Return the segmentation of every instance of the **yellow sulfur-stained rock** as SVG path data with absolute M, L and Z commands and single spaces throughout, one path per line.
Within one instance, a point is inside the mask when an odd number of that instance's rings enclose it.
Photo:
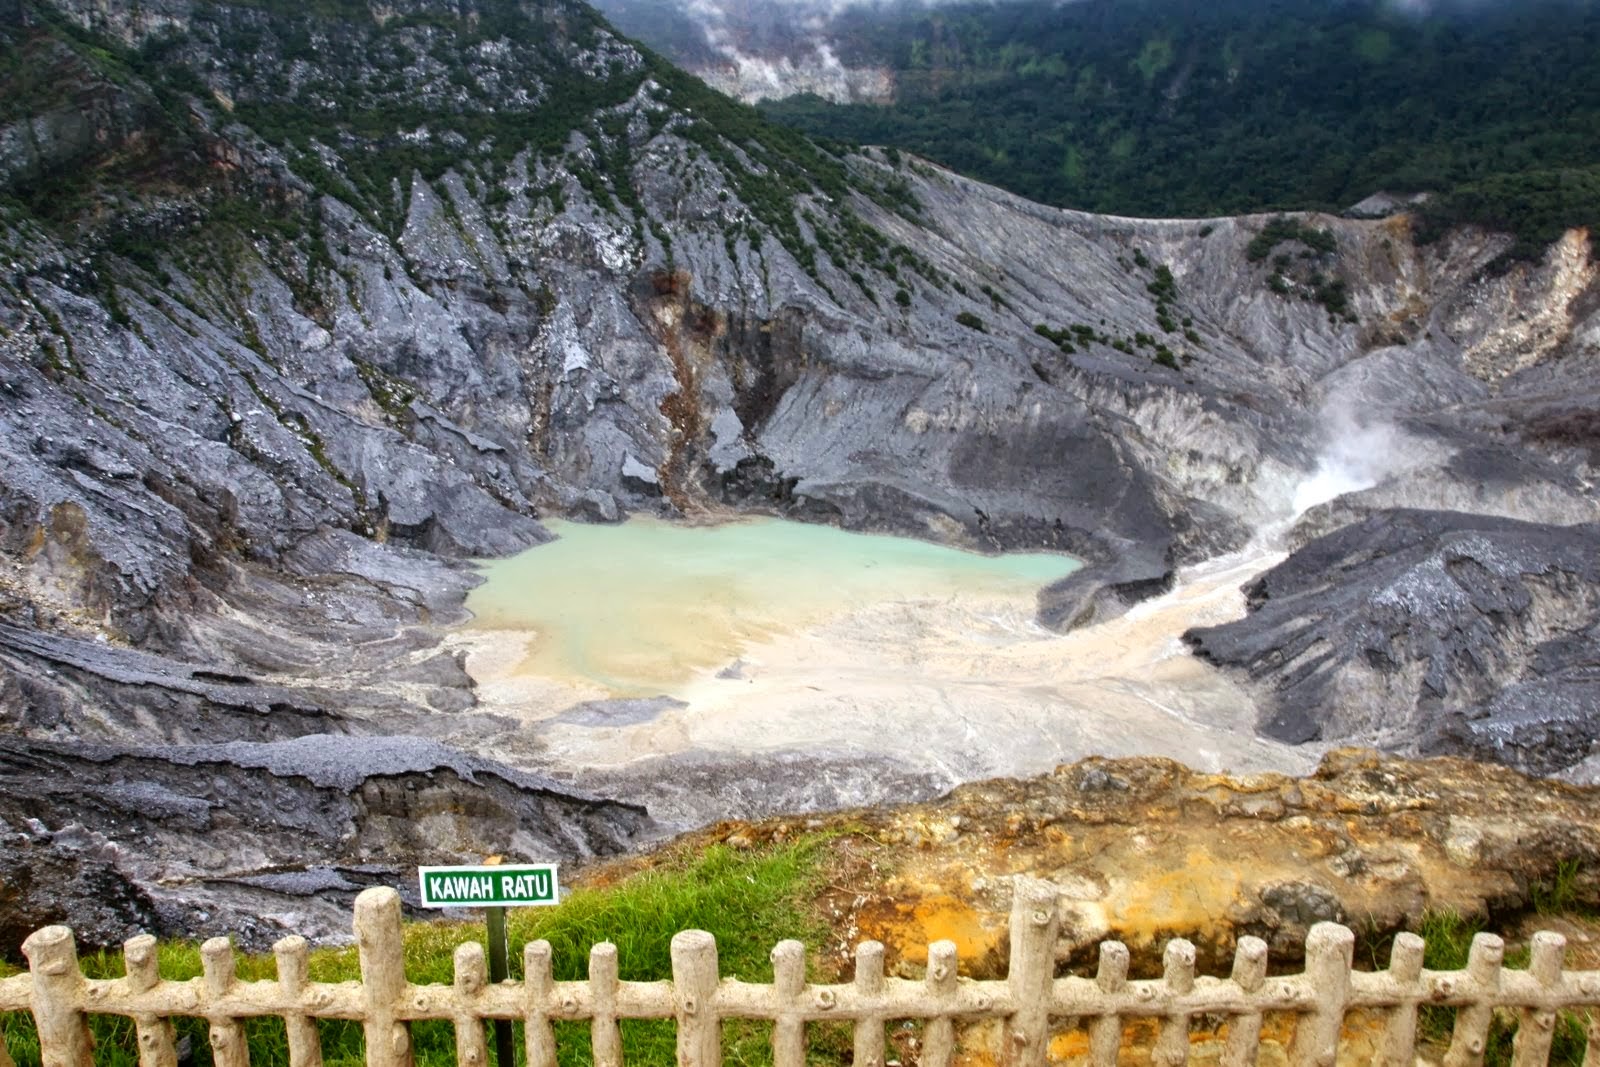
M 1534 885 L 1553 882 L 1563 861 L 1579 864 L 1575 892 L 1583 899 L 1600 899 L 1600 792 L 1460 759 L 1405 760 L 1362 749 L 1332 751 L 1310 778 L 1259 775 L 1238 779 L 1196 772 L 1164 759 L 1085 760 L 1033 779 L 975 782 L 927 804 L 843 813 L 821 820 L 818 828 L 840 832 L 825 843 L 838 887 L 827 912 L 838 919 L 834 958 L 842 963 L 858 939 L 884 941 L 890 973 L 920 974 L 929 941 L 948 938 L 958 945 L 962 973 L 989 978 L 1005 972 L 1007 918 L 1014 875 L 1042 877 L 1059 888 L 1063 934 L 1057 954 L 1071 966 L 1088 965 L 1099 941 L 1116 938 L 1130 945 L 1135 973 L 1155 974 L 1164 942 L 1179 935 L 1196 943 L 1202 973 L 1224 973 L 1238 938 L 1249 933 L 1267 939 L 1275 962 L 1292 963 L 1313 923 L 1332 919 L 1373 934 L 1415 927 L 1427 909 L 1510 914 L 1527 905 Z M 723 824 L 687 838 L 688 844 L 725 840 L 756 845 L 777 839 L 780 821 Z

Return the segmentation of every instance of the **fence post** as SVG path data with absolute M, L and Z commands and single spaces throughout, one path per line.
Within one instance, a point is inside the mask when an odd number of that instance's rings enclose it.
M 22 949 L 28 959 L 32 978 L 32 1012 L 37 1026 L 42 1067 L 92 1067 L 92 1040 L 80 1001 L 84 980 L 79 965 L 72 931 L 65 926 L 53 925 L 36 931 L 23 942 Z
M 1165 947 L 1162 985 L 1165 998 L 1170 1002 L 1175 998 L 1186 996 L 1192 992 L 1194 986 L 1196 951 L 1192 943 L 1184 939 L 1172 939 Z M 1151 1060 L 1160 1067 L 1181 1067 L 1188 1062 L 1189 1048 L 1188 1032 L 1190 1019 L 1186 1012 L 1173 1011 L 1163 1020 Z
M 885 1067 L 885 1018 L 877 1014 L 857 1019 L 854 1030 L 854 1046 L 853 1067 Z M 854 984 L 859 995 L 866 1001 L 879 997 L 883 991 L 884 968 L 884 946 L 879 941 L 867 941 L 858 945 L 856 950 Z
M 1548 1063 L 1557 1015 L 1548 1008 L 1522 1009 L 1518 1014 L 1520 1019 L 1513 1043 L 1513 1067 L 1544 1067 Z M 1562 935 L 1547 931 L 1535 932 L 1531 940 L 1529 973 L 1544 990 L 1552 990 L 1560 984 L 1566 941 Z
M 1354 934 L 1347 928 L 1334 923 L 1320 922 L 1311 927 L 1306 940 L 1304 981 L 1312 992 L 1315 1005 L 1311 1012 L 1298 1018 L 1290 1061 L 1302 1067 L 1334 1067 L 1349 993 L 1353 963 Z
M 178 1067 L 174 1029 L 170 1020 L 152 1014 L 141 1014 L 135 1018 L 140 1067 Z M 140 993 L 153 989 L 159 982 L 157 939 L 148 933 L 129 938 L 124 944 L 125 983 L 131 992 Z
M 770 953 L 774 971 L 773 997 L 775 1010 L 772 1043 L 775 1067 L 804 1067 L 806 1043 L 805 1021 L 795 1012 L 805 987 L 805 947 L 799 940 L 781 941 Z
M 550 997 L 553 991 L 552 966 L 552 947 L 546 939 L 524 943 L 524 983 L 527 1005 L 525 1019 L 526 1067 L 556 1067 L 555 1041 L 548 1014 Z
M 1466 978 L 1473 997 L 1472 1003 L 1457 1009 L 1450 1046 L 1443 1060 L 1444 1067 L 1480 1067 L 1486 1050 L 1488 1030 L 1493 1017 L 1493 1006 L 1488 998 L 1499 989 L 1501 967 L 1504 951 L 1504 942 L 1499 936 L 1486 933 L 1474 934 L 1469 953 Z
M 208 1001 L 214 1001 L 228 995 L 235 981 L 235 964 L 231 942 L 226 936 L 207 939 L 201 946 L 203 981 Z M 216 1067 L 249 1067 L 249 1053 L 242 1025 L 237 1019 L 223 1015 L 213 1015 L 208 1012 L 207 1017 L 210 1043 Z
M 1258 1060 L 1262 1019 L 1261 1011 L 1251 1011 L 1234 1016 L 1228 1023 L 1228 1033 L 1221 1058 L 1222 1067 L 1254 1067 Z M 1269 947 L 1258 937 L 1245 936 L 1237 944 L 1230 980 L 1243 992 L 1252 997 L 1260 991 L 1264 983 Z
M 1116 1067 L 1122 1036 L 1122 1019 L 1116 1012 L 1098 1016 L 1089 1027 L 1090 1062 L 1095 1067 Z M 1121 993 L 1126 987 L 1130 956 L 1127 946 L 1121 942 L 1107 941 L 1100 944 L 1096 983 L 1101 993 L 1108 996 Z
M 365 1055 L 367 1067 L 412 1067 L 413 1059 L 409 1027 L 397 1018 L 397 1010 L 407 990 L 400 897 L 392 887 L 380 886 L 366 889 L 356 897 L 354 925 L 364 998 Z
M 1015 1008 L 1009 1027 L 1010 1061 L 1016 1067 L 1045 1067 L 1048 1040 L 1048 1012 L 1054 976 L 1055 945 L 1059 935 L 1058 892 L 1054 885 L 1044 880 L 1019 877 L 1015 883 L 1010 924 L 1010 957 L 1007 981 Z
M 453 983 L 458 1005 L 454 1023 L 457 1064 L 461 1067 L 486 1067 L 488 1058 L 483 1019 L 473 1012 L 471 1006 L 485 987 L 487 980 L 487 973 L 484 946 L 476 941 L 459 944 L 453 952 Z
M 948 1067 L 952 1059 L 954 1047 L 954 1021 L 945 1011 L 947 1007 L 945 1003 L 955 992 L 958 974 L 958 957 L 956 945 L 948 940 L 939 940 L 928 947 L 928 962 L 925 983 L 937 1006 L 938 1014 L 928 1020 L 924 1028 L 920 1067 Z
M 591 1043 L 594 1067 L 621 1067 L 622 1061 L 621 1037 L 616 1014 L 619 967 L 618 949 L 614 943 L 604 942 L 592 946 L 589 954 L 588 978 L 592 1001 L 591 1030 Z
M 720 1024 L 714 1001 L 720 981 L 715 937 L 706 931 L 686 930 L 673 935 L 670 947 L 677 1021 L 677 1060 L 679 1067 L 721 1067 Z
M 1401 995 L 1408 998 L 1389 1011 L 1386 1023 L 1377 1067 L 1411 1067 L 1416 1057 L 1417 999 L 1420 995 L 1419 983 L 1425 952 L 1425 944 L 1421 936 L 1406 932 L 1397 935 L 1392 945 L 1388 975 Z
M 308 946 L 304 937 L 293 935 L 280 940 L 272 946 L 276 961 L 277 981 L 284 995 L 297 1001 L 304 996 L 309 976 Z M 322 1067 L 322 1056 L 317 1023 L 302 1012 L 297 1011 L 284 1014 L 290 1067 Z

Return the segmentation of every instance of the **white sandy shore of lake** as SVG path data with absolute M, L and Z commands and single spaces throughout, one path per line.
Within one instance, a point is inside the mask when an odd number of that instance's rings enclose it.
M 717 668 L 700 670 L 665 694 L 686 703 L 620 726 L 554 721 L 539 729 L 544 758 L 575 768 L 614 768 L 648 758 L 692 751 L 741 755 L 824 747 L 833 753 L 894 759 L 908 770 L 931 771 L 953 782 L 992 776 L 1032 774 L 1091 755 L 1161 755 L 1207 770 L 1306 772 L 1321 754 L 1310 746 L 1289 747 L 1255 735 L 1255 708 L 1248 694 L 1221 673 L 1188 654 L 1179 637 L 1186 628 L 1239 618 L 1245 610 L 1239 586 L 1283 557 L 1258 550 L 1204 564 L 1185 573 L 1173 592 L 1139 605 L 1117 619 L 1061 636 L 1035 624 L 1033 595 L 903 600 L 847 610 L 785 630 L 766 621 L 762 637 L 739 648 L 720 649 Z M 528 672 L 540 635 L 524 630 L 467 628 L 452 639 L 468 652 L 468 670 L 478 682 L 482 710 L 520 719 L 532 727 L 579 702 L 615 696 L 595 683 Z

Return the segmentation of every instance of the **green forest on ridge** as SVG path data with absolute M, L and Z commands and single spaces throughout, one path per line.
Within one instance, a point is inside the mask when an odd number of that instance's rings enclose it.
M 1016 2 L 850 9 L 831 28 L 847 65 L 887 65 L 894 70 L 897 99 L 891 106 L 833 105 L 809 95 L 763 105 L 768 115 L 820 137 L 901 147 L 1039 201 L 1091 211 L 1148 216 L 1200 216 L 1279 209 L 1341 210 L 1377 190 L 1439 193 L 1424 215 L 1423 237 L 1453 222 L 1478 222 L 1515 231 L 1528 254 L 1570 226 L 1600 221 L 1600 12 L 1589 0 L 1540 0 L 1457 7 L 1412 15 L 1373 0 L 1225 0 L 1196 6 L 1160 0 L 1089 0 L 1067 4 Z

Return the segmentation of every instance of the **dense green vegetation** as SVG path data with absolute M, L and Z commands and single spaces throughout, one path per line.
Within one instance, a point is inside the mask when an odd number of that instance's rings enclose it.
M 1290 241 L 1298 241 L 1314 252 L 1331 253 L 1336 249 L 1336 238 L 1330 230 L 1314 228 L 1284 216 L 1278 216 L 1268 222 L 1263 229 L 1247 246 L 1247 258 L 1252 262 L 1258 262 L 1264 259 L 1282 243 Z
M 86 145 L 84 131 L 68 131 L 64 140 L 78 149 L 39 154 L 27 165 L 0 176 L 0 207 L 19 209 L 19 214 L 57 222 L 81 213 L 99 190 L 176 182 L 204 182 L 204 167 L 200 155 L 201 140 L 188 116 L 188 98 L 203 87 L 188 69 L 159 63 L 159 51 L 132 50 L 85 30 L 50 7 L 27 5 L 27 21 L 19 25 L 0 24 L 0 125 L 41 114 L 77 112 L 106 97 L 122 97 L 121 105 L 94 133 L 95 143 Z M 93 166 L 84 165 L 86 153 L 99 153 Z M 37 130 L 28 141 L 38 144 Z
M 794 937 L 818 945 L 824 934 L 808 904 L 820 886 L 819 843 L 814 839 L 762 851 L 736 852 L 720 845 L 697 855 L 685 855 L 610 887 L 575 891 L 559 907 L 513 909 L 508 923 L 513 977 L 520 978 L 521 945 L 541 937 L 552 944 L 554 977 L 559 981 L 585 978 L 589 946 L 607 940 L 617 943 L 620 979 L 644 981 L 670 978 L 670 937 L 680 929 L 705 929 L 717 936 L 721 974 L 751 981 L 772 981 L 769 951 L 778 941 Z M 481 925 L 418 924 L 406 926 L 407 977 L 414 982 L 451 982 L 453 949 L 463 941 L 484 937 Z M 666 1066 L 676 1060 L 672 1021 L 625 1021 L 621 1024 L 626 1062 Z M 107 1067 L 133 1067 L 139 1060 L 130 1019 L 95 1015 L 96 1062 Z M 360 1024 L 325 1020 L 320 1026 L 325 1064 L 358 1067 L 363 1062 Z M 729 1024 L 724 1034 L 727 1063 L 770 1064 L 769 1029 L 752 1024 Z M 455 1064 L 454 1029 L 448 1021 L 412 1025 L 417 1064 Z M 282 1020 L 265 1019 L 246 1024 L 251 1064 L 266 1066 L 288 1063 Z M 38 1063 L 38 1046 L 29 1015 L 0 1015 L 0 1032 L 18 1064 Z M 346 981 L 360 977 L 353 947 L 313 952 L 310 973 L 312 981 Z M 175 942 L 162 944 L 159 967 L 163 978 L 183 980 L 202 973 L 197 944 Z M 593 1061 L 585 1024 L 555 1024 L 561 1067 L 585 1067 Z M 242 980 L 272 979 L 276 970 L 271 956 L 237 955 L 237 973 Z M 181 1020 L 177 1032 L 192 1037 L 196 1067 L 212 1062 L 203 1019 Z M 81 961 L 90 977 L 120 977 L 123 972 L 120 954 L 95 954 Z M 517 1062 L 523 1061 L 521 1027 L 516 1028 Z M 838 1036 L 824 1032 L 817 1043 L 826 1049 Z
M 89 218 L 113 221 L 98 237 L 73 236 L 153 273 L 182 262 L 184 242 L 213 246 L 213 230 L 268 234 L 303 311 L 317 317 L 323 286 L 337 283 L 317 204 L 263 176 L 208 166 L 213 146 L 189 113 L 199 105 L 222 127 L 236 120 L 281 151 L 291 170 L 314 191 L 354 205 L 380 232 L 399 237 L 416 176 L 429 183 L 455 170 L 485 206 L 502 210 L 511 199 L 519 159 L 548 167 L 545 181 L 527 186 L 529 206 L 564 210 L 572 179 L 602 211 L 619 217 L 642 247 L 648 229 L 672 261 L 671 236 L 641 200 L 635 154 L 642 140 L 670 127 L 691 145 L 672 165 L 678 177 L 693 184 L 697 165 L 708 163 L 735 220 L 722 234 L 731 257 L 742 240 L 758 252 L 773 237 L 821 284 L 819 252 L 838 266 L 873 303 L 880 299 L 868 274 L 884 275 L 904 292 L 906 267 L 936 287 L 944 283 L 931 266 L 891 243 L 846 206 L 855 193 L 911 218 L 921 210 L 899 168 L 838 155 L 718 93 L 649 51 L 599 46 L 608 28 L 593 10 L 578 4 L 519 5 L 501 0 L 377 20 L 339 0 L 294 6 L 275 0 L 199 5 L 187 30 L 160 34 L 133 48 L 70 24 L 42 0 L 28 0 L 29 20 L 23 28 L 0 27 L 0 112 L 17 116 L 65 109 L 84 88 L 138 108 L 125 125 L 131 152 L 85 142 L 25 173 L 0 177 L 0 206 L 69 230 Z M 174 229 L 166 219 L 145 227 L 127 207 L 177 192 L 195 209 Z M 655 82 L 643 111 L 628 106 L 648 80 Z M 444 195 L 440 205 L 453 218 L 456 204 Z M 802 210 L 804 196 L 828 208 Z M 100 294 L 115 306 L 114 287 Z
M 768 114 L 816 135 L 899 146 L 1044 202 L 1122 214 L 1199 216 L 1279 209 L 1339 210 L 1379 190 L 1443 192 L 1426 210 L 1424 237 L 1458 221 L 1486 223 L 1518 233 L 1525 253 L 1572 225 L 1600 224 L 1600 6 L 1591 0 L 1542 0 L 1465 7 L 1444 3 L 1426 17 L 1407 15 L 1382 0 L 1224 0 L 1199 6 L 1158 0 L 1090 0 L 1069 4 L 1017 0 L 1003 4 L 902 5 L 852 11 L 835 25 L 847 63 L 890 65 L 896 72 L 898 100 L 893 106 L 834 106 L 806 96 L 764 106 Z
M 1483 224 L 1515 233 L 1519 241 L 1511 253 L 1522 258 L 1537 255 L 1548 242 L 1569 226 L 1581 225 L 1600 233 L 1600 164 L 1532 170 L 1510 174 L 1497 174 L 1456 186 L 1428 204 L 1421 217 L 1422 224 L 1417 235 L 1423 242 L 1438 238 L 1449 226 L 1467 222 Z

